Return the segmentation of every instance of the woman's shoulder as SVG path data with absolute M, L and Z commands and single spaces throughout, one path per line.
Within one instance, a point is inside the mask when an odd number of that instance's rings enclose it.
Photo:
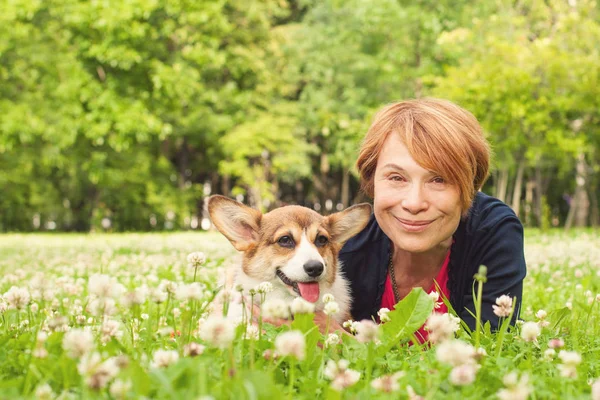
M 469 233 L 493 230 L 498 224 L 505 223 L 513 223 L 522 226 L 518 218 L 512 209 L 502 201 L 492 196 L 486 194 L 482 192 L 478 192 L 475 197 L 472 205 L 467 215 L 463 221 L 464 228 Z
M 374 214 L 371 214 L 369 221 L 364 229 L 346 242 L 340 252 L 342 254 L 365 250 L 383 243 L 388 240 L 376 221 Z

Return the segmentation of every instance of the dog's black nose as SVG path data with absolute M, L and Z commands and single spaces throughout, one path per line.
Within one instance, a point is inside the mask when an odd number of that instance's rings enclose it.
M 303 267 L 307 274 L 311 277 L 315 278 L 321 275 L 324 269 L 323 263 L 319 261 L 313 260 L 306 262 Z

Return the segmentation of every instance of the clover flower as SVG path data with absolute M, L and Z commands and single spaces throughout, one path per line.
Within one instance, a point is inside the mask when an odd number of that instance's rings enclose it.
M 73 358 L 80 358 L 91 352 L 94 348 L 94 339 L 92 334 L 90 331 L 81 329 L 73 329 L 66 333 L 63 338 L 63 348 L 67 354 L 68 357 Z
M 303 314 L 314 313 L 315 309 L 315 304 L 307 301 L 300 297 L 296 297 L 291 303 L 290 308 L 292 314 Z
M 513 299 L 506 295 L 502 295 L 496 299 L 496 304 L 492 306 L 494 314 L 499 317 L 508 317 L 512 311 L 512 307 Z
M 192 252 L 194 253 L 190 253 L 187 257 L 187 262 L 189 267 L 194 268 L 195 268 L 199 267 L 204 264 L 206 260 L 206 255 L 202 252 Z
M 406 374 L 402 371 L 389 375 L 385 375 L 381 377 L 375 379 L 371 382 L 371 386 L 375 389 L 381 392 L 388 393 L 397 392 L 400 388 L 400 384 L 399 386 L 398 380 Z
M 526 322 L 522 325 L 521 330 L 521 337 L 527 342 L 535 342 L 540 334 L 541 333 L 540 328 L 538 324 L 534 322 Z
M 303 360 L 305 357 L 305 353 L 306 343 L 305 338 L 302 332 L 298 331 L 288 331 L 290 332 L 285 332 L 277 336 L 275 340 L 275 348 L 276 352 L 282 356 L 292 356 L 299 360 Z
M 342 359 L 337 362 L 329 360 L 324 370 L 324 376 L 328 379 L 332 381 L 331 386 L 334 390 L 340 391 L 357 383 L 360 378 L 360 372 L 348 368 L 349 364 L 347 360 Z
M 379 334 L 379 325 L 374 322 L 366 319 L 361 321 L 355 326 L 356 334 L 356 338 L 359 342 L 364 343 L 371 342 L 376 340 Z
M 153 354 L 153 359 L 151 365 L 155 368 L 165 368 L 177 362 L 179 358 L 178 352 L 174 350 L 166 350 L 158 349 Z
M 431 343 L 439 343 L 449 339 L 449 338 L 453 337 L 455 332 L 458 331 L 460 319 L 457 318 L 448 313 L 441 314 L 439 313 L 432 313 L 427 320 L 425 324 L 425 328 L 429 333 L 428 338 Z
M 214 346 L 222 348 L 228 347 L 232 342 L 235 337 L 235 327 L 232 321 L 219 316 L 212 316 L 201 322 L 199 320 L 199 337 Z

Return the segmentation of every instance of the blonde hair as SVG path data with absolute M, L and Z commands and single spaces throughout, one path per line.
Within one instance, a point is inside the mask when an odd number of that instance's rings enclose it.
M 385 141 L 390 133 L 398 134 L 414 160 L 424 168 L 435 172 L 451 184 L 457 185 L 460 190 L 463 214 L 468 211 L 477 191 L 480 190 L 488 176 L 490 157 L 490 147 L 476 118 L 468 111 L 447 100 L 424 98 L 393 103 L 386 106 L 377 113 L 362 143 L 356 165 L 360 175 L 362 188 L 367 195 L 372 198 L 374 194 L 374 176 L 378 159 Z

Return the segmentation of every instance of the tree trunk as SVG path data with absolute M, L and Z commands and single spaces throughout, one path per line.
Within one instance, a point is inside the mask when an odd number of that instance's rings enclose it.
M 343 207 L 346 208 L 349 206 L 350 189 L 349 187 L 350 173 L 348 170 L 344 169 L 342 172 L 341 194 L 341 202 Z
M 589 201 L 587 196 L 586 183 L 586 170 L 585 157 L 583 153 L 580 153 L 577 158 L 576 171 L 576 189 L 570 205 L 569 211 L 565 225 L 565 230 L 569 230 L 573 225 L 578 226 L 585 226 L 587 222 L 587 218 L 589 210 Z
M 528 226 L 532 226 L 532 218 L 533 204 L 534 190 L 536 183 L 532 180 L 528 180 L 526 184 L 525 207 L 525 224 Z
M 495 197 L 504 202 L 506 201 L 506 196 L 508 185 L 509 171 L 507 167 L 502 167 L 498 172 L 498 178 L 496 184 L 496 190 Z
M 535 168 L 535 192 L 534 207 L 533 211 L 539 227 L 541 227 L 543 223 L 542 219 L 544 218 L 543 213 L 543 198 L 545 194 L 545 187 L 543 180 L 542 169 L 538 164 Z
M 518 165 L 517 174 L 513 193 L 512 198 L 512 208 L 516 215 L 519 216 L 520 210 L 521 196 L 522 190 L 523 178 L 525 167 L 525 160 L 521 160 Z

